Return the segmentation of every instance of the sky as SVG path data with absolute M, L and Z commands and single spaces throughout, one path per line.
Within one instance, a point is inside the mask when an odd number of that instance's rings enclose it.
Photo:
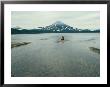
M 44 27 L 52 24 L 56 22 L 56 21 L 60 21 L 66 24 L 76 28 L 83 29 L 91 29 L 89 30 L 99 29 L 100 27 L 100 12 L 98 11 L 12 11 L 11 14 L 11 27 L 15 27 L 18 26 L 22 28 L 30 29 L 40 27 Z

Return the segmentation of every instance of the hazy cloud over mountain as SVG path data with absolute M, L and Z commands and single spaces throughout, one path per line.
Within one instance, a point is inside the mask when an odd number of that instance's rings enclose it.
M 11 25 L 12 27 L 19 26 L 23 28 L 29 28 L 33 29 L 31 28 L 43 27 L 47 26 L 55 22 L 56 21 L 61 21 L 73 27 L 75 27 L 83 29 L 96 29 L 100 28 L 100 12 L 98 11 L 43 11 L 45 12 L 37 11 L 12 11 L 11 16 L 11 21 L 12 25 Z

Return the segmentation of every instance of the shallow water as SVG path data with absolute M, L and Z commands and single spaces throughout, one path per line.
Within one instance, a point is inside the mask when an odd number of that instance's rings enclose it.
M 46 33 L 44 34 L 20 34 L 12 35 L 12 43 L 19 42 L 31 42 L 30 44 L 22 46 L 12 48 L 11 55 L 11 70 L 12 76 L 19 77 L 95 77 L 100 76 L 100 54 L 94 52 L 89 49 L 89 47 L 93 47 L 100 48 L 100 34 L 98 33 Z M 65 39 L 64 41 L 58 41 L 62 38 L 60 37 L 64 35 Z

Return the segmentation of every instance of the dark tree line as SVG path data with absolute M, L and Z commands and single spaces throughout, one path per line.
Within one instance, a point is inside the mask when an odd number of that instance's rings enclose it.
M 23 30 L 11 28 L 11 34 L 32 34 L 45 33 L 99 33 L 100 31 L 101 30 L 96 30 L 92 31 L 88 29 L 82 30 L 78 31 L 80 30 L 74 30 L 76 29 L 71 30 L 73 29 L 69 30 L 68 29 L 66 30 L 58 31 L 56 30 L 52 31 L 54 30 L 41 29 L 30 29 L 32 30 L 25 29 L 21 29 Z

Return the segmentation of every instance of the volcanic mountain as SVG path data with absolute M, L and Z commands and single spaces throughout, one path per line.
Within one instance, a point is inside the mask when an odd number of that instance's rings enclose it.
M 74 28 L 66 24 L 64 24 L 64 23 L 60 21 L 56 21 L 56 22 L 48 26 L 44 27 L 44 30 L 47 30 L 53 32 L 51 31 L 56 32 L 65 32 L 74 31 L 76 29 L 72 29 Z
M 11 34 L 31 34 L 44 33 L 93 33 L 91 32 L 95 33 L 99 33 L 100 31 L 100 29 L 99 29 L 92 31 L 88 29 L 79 29 L 74 27 L 74 28 L 60 21 L 56 21 L 56 22 L 50 25 L 44 27 L 40 27 L 33 29 L 23 29 L 18 27 L 16 28 L 11 28 Z

